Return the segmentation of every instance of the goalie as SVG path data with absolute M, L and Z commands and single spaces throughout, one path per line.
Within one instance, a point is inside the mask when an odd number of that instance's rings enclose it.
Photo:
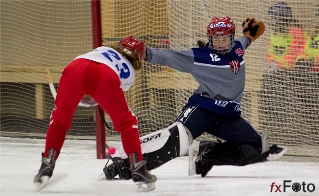
M 195 90 L 173 125 L 161 131 L 155 133 L 167 134 L 167 139 L 159 140 L 144 144 L 143 140 L 154 135 L 152 134 L 143 137 L 141 140 L 144 157 L 147 161 L 146 169 L 151 170 L 160 166 L 168 161 L 185 153 L 187 148 L 185 145 L 191 145 L 189 148 L 189 175 L 194 175 L 195 173 L 204 177 L 214 165 L 242 165 L 276 159 L 283 155 L 287 148 L 280 148 L 274 145 L 270 148 L 268 142 L 268 135 L 266 131 L 261 137 L 252 126 L 241 117 L 241 112 L 240 103 L 243 95 L 245 82 L 245 62 L 243 58 L 245 51 L 249 46 L 253 42 L 264 33 L 265 29 L 264 23 L 252 18 L 247 18 L 242 25 L 244 36 L 235 39 L 235 25 L 230 17 L 214 17 L 207 26 L 208 44 L 198 41 L 200 48 L 193 48 L 183 51 L 177 51 L 156 49 L 148 47 L 146 49 L 146 60 L 155 64 L 159 64 L 184 72 L 191 74 L 199 84 L 199 88 Z M 115 163 L 108 165 L 104 168 L 104 172 L 107 179 L 112 179 L 119 174 L 122 179 L 130 178 L 128 171 L 127 161 L 123 160 L 124 156 L 119 153 L 115 159 Z M 226 141 L 227 142 L 203 142 L 191 141 L 204 133 L 208 133 Z

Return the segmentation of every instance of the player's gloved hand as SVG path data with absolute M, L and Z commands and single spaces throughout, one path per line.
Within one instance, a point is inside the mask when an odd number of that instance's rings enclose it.
M 263 22 L 259 21 L 258 21 L 254 18 L 247 18 L 244 22 L 243 20 L 242 27 L 244 36 L 248 37 L 251 41 L 252 43 L 255 40 L 264 33 L 265 29 L 265 26 Z

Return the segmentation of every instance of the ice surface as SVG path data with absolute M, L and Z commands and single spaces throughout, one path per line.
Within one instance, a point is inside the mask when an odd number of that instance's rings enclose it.
M 96 160 L 95 141 L 91 140 L 66 140 L 52 177 L 47 185 L 39 192 L 35 192 L 35 187 L 33 183 L 33 179 L 34 173 L 40 168 L 41 153 L 44 148 L 44 139 L 13 138 L 0 137 L 0 196 L 55 196 L 92 196 L 96 195 L 127 196 L 143 195 L 152 196 L 176 196 L 178 195 L 183 196 L 187 195 L 194 196 L 245 196 L 288 195 L 295 196 L 306 195 L 319 196 L 319 163 L 315 162 L 277 161 L 260 163 L 242 167 L 228 166 L 215 166 L 208 174 L 205 178 L 198 176 L 188 176 L 188 157 L 181 157 L 171 161 L 159 168 L 151 172 L 157 176 L 156 188 L 153 192 L 140 193 L 136 191 L 136 186 L 131 180 L 125 181 L 116 180 L 112 181 L 98 180 L 98 176 L 101 172 L 107 160 Z M 273 181 L 277 185 L 281 185 L 281 191 L 283 191 L 283 180 L 291 180 L 290 186 L 295 182 L 301 183 L 306 182 L 305 186 L 307 193 L 302 189 L 298 192 L 294 192 L 289 186 L 284 193 L 275 192 L 276 186 L 271 194 L 270 190 L 270 186 Z M 315 187 L 313 192 L 307 192 L 307 186 L 310 188 Z

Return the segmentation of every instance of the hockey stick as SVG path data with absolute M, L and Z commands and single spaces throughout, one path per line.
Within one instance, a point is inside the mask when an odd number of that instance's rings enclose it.
M 113 158 L 111 154 L 110 155 L 108 150 L 108 160 L 105 165 L 103 169 L 103 172 L 97 177 L 101 180 L 107 177 L 106 176 L 104 169 L 107 169 L 107 167 L 110 159 L 114 164 L 114 165 L 118 171 L 119 173 L 119 179 L 122 179 L 123 175 L 122 173 L 122 169 L 118 166 L 117 161 L 114 159 Z M 98 105 L 99 115 L 100 113 L 100 118 L 104 120 L 103 121 L 107 129 L 109 129 L 111 131 L 116 131 L 110 127 L 106 122 L 103 114 L 104 112 L 102 108 Z M 106 141 L 105 144 L 105 146 L 107 150 L 112 146 L 110 146 L 108 145 Z
M 100 117 L 103 121 L 104 124 L 107 129 L 111 131 L 116 132 L 112 127 L 111 129 L 111 126 L 107 124 L 106 119 L 105 121 L 104 114 L 103 116 L 104 110 L 100 107 L 102 106 L 98 105 L 98 109 L 99 111 Z M 111 146 L 110 146 L 105 142 L 105 145 L 108 150 L 110 147 L 113 147 Z
M 57 93 L 52 80 L 50 72 L 47 68 L 46 70 L 46 74 L 47 78 L 51 93 L 55 101 Z
M 116 131 L 113 129 L 107 124 L 103 115 L 104 112 L 102 108 L 98 105 L 99 113 L 102 120 L 103 118 L 104 125 L 105 123 L 106 128 L 112 131 Z
M 56 100 L 57 92 L 54 86 L 52 78 L 49 70 L 47 68 L 46 70 L 46 74 L 48 82 L 50 89 L 50 91 L 54 99 L 55 100 Z M 78 104 L 78 106 L 89 107 L 81 102 Z

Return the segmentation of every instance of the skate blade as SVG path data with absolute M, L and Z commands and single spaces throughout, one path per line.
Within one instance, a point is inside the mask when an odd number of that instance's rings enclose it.
M 138 185 L 137 190 L 139 192 L 146 192 L 151 191 L 155 189 L 155 182 L 151 183 L 146 183 L 148 184 L 140 182 L 136 182 L 137 187 Z
M 118 180 L 122 180 L 117 177 L 115 177 L 111 179 L 106 179 L 106 177 L 103 171 L 102 173 L 100 173 L 97 177 L 98 180 L 100 181 L 104 181 L 104 180 L 109 181 Z
M 44 187 L 48 182 L 50 178 L 51 177 L 45 176 L 43 176 L 40 178 L 42 182 L 41 183 L 37 182 L 34 182 L 35 186 L 36 186 L 36 190 L 37 192 L 41 190 L 43 187 L 44 189 Z
M 196 171 L 196 168 L 195 161 L 197 158 L 196 154 L 194 157 L 194 155 L 190 156 L 189 154 L 189 165 L 188 172 L 189 176 L 195 175 Z
M 104 172 L 100 173 L 98 176 L 98 180 L 106 180 L 106 178 Z
M 285 153 L 287 151 L 287 147 L 285 146 L 278 146 L 279 148 L 283 148 L 282 149 L 279 153 L 273 154 L 269 154 L 269 155 L 266 159 L 269 161 L 273 161 L 278 159 L 282 157 Z
M 196 169 L 195 160 L 197 159 L 199 151 L 199 142 L 195 140 L 194 140 L 192 145 L 189 148 L 189 159 L 188 172 L 189 176 L 195 175 L 196 171 Z

